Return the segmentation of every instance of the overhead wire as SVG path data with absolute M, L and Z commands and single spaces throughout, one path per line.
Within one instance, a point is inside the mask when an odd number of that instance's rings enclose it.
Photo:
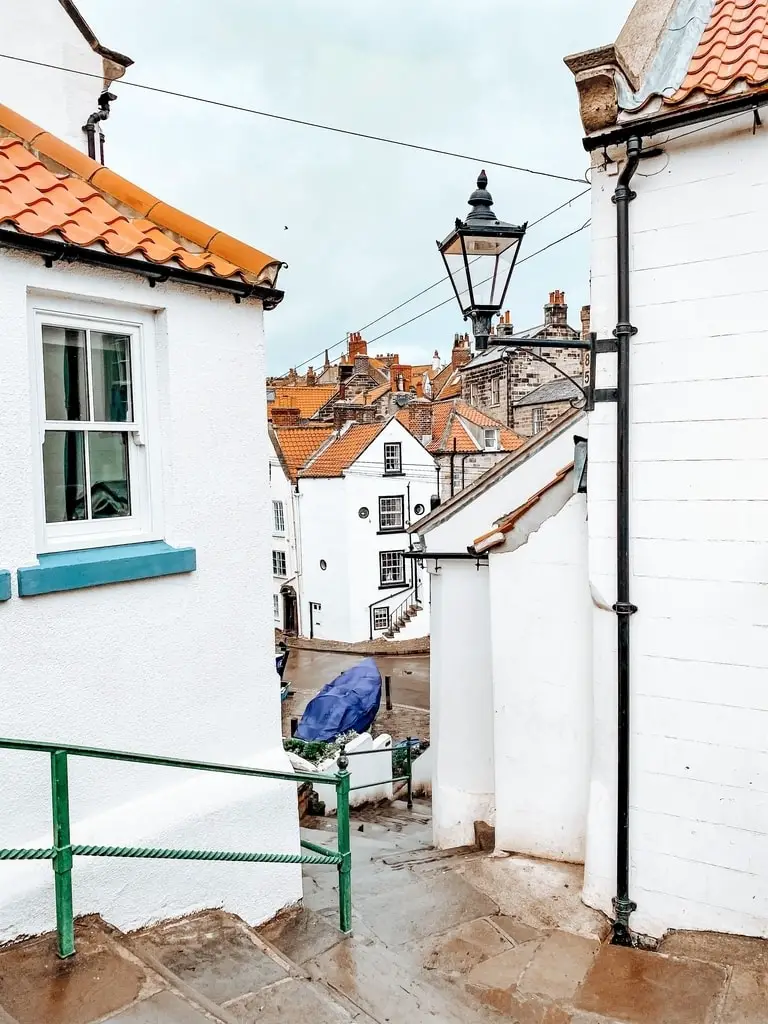
M 206 97 L 138 82 L 119 79 L 112 84 L 119 88 L 131 88 L 195 102 L 288 123 L 395 146 L 474 162 L 483 165 L 492 166 L 561 181 L 581 183 L 583 179 L 494 160 L 477 156 L 390 138 L 288 116 Z M 40 61 L 0 52 L 0 58 L 68 73 L 75 74 L 103 81 L 103 75 L 79 70 L 48 62 Z
M 356 329 L 360 333 L 375 325 L 450 279 L 447 274 L 361 327 Z M 561 211 L 591 191 L 588 187 L 528 224 L 528 229 L 532 228 L 542 223 L 550 217 Z M 330 353 L 348 343 L 346 336 L 337 342 L 304 360 L 296 364 L 292 369 L 299 369 L 312 364 L 314 360 L 323 356 L 326 352 Z M 526 261 L 530 256 L 519 261 L 518 265 Z M 445 302 L 431 308 L 437 309 Z M 378 336 L 385 337 L 386 333 Z M 476 263 L 476 259 L 469 262 Z

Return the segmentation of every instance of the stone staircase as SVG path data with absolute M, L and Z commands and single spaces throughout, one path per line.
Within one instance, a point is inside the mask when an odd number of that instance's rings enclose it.
M 342 1024 L 488 1024 L 504 1020 L 531 1024 L 764 1024 L 768 1018 L 768 944 L 759 940 L 676 932 L 663 943 L 659 954 L 604 945 L 605 920 L 592 912 L 574 910 L 579 901 L 569 890 L 577 867 L 488 855 L 472 848 L 438 852 L 431 847 L 430 804 L 416 800 L 412 811 L 397 803 L 360 809 L 353 815 L 353 935 L 343 939 L 337 930 L 337 872 L 330 866 L 305 866 L 304 903 L 256 930 L 221 910 L 210 910 L 125 935 L 95 916 L 77 920 L 78 955 L 63 963 L 56 958 L 53 935 L 45 936 L 0 949 L 0 1024 Z M 510 887 L 502 869 L 507 864 L 516 880 L 542 869 L 554 879 L 547 893 Z M 334 822 L 318 818 L 319 829 L 306 830 L 306 836 L 333 845 Z M 579 932 L 557 930 L 565 902 L 571 925 Z
M 414 603 L 407 606 L 397 617 L 392 619 L 389 628 L 382 634 L 386 639 L 394 639 L 423 609 L 421 603 Z

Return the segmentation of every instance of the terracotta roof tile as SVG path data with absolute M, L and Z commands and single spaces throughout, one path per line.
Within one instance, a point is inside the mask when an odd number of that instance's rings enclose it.
M 338 477 L 343 475 L 343 471 L 349 468 L 385 427 L 386 423 L 368 424 L 360 424 L 352 423 L 303 470 L 298 475 L 303 478 L 320 477 Z
M 282 263 L 166 204 L 8 108 L 0 105 L 0 219 L 0 223 L 10 224 L 22 233 L 37 236 L 56 234 L 72 245 L 89 248 L 98 244 L 113 255 L 139 257 L 158 264 L 175 263 L 188 270 L 273 286 Z
M 319 425 L 317 426 L 290 426 L 273 429 L 272 433 L 282 456 L 282 460 L 292 482 L 296 481 L 299 470 L 309 459 L 333 434 L 333 428 L 329 425 Z
M 275 402 L 268 402 L 268 418 L 271 418 L 271 410 L 275 405 L 279 408 L 294 408 L 298 409 L 303 419 L 308 419 L 321 409 L 338 391 L 337 385 L 326 385 L 300 386 L 275 386 L 273 389 L 275 393 Z
M 686 77 L 677 92 L 665 102 L 672 104 L 682 102 L 698 89 L 708 96 L 720 96 L 736 82 L 743 81 L 752 86 L 763 85 L 768 82 L 768 0 L 715 0 L 714 9 L 689 66 Z
M 499 433 L 499 452 L 513 452 L 525 443 L 526 439 L 518 435 L 503 424 L 460 399 L 433 402 L 432 407 L 432 441 L 426 445 L 428 451 L 433 454 L 449 452 L 453 450 L 453 442 L 456 441 L 456 451 L 461 453 L 474 452 L 482 450 L 463 422 L 463 420 L 482 428 L 497 429 Z M 407 408 L 397 412 L 396 419 L 409 430 L 410 417 Z

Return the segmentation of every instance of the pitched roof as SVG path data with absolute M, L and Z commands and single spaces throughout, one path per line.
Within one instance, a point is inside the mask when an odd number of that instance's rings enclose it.
M 527 394 L 521 399 L 515 403 L 517 407 L 534 406 L 559 402 L 572 401 L 583 397 L 583 393 L 571 380 L 563 379 L 557 379 L 552 381 L 546 382 Z
M 316 385 L 312 386 L 298 385 L 296 386 L 274 386 L 275 400 L 267 402 L 268 416 L 271 420 L 271 411 L 273 407 L 298 409 L 302 419 L 309 419 L 338 392 L 337 385 Z
M 291 426 L 274 428 L 269 432 L 276 450 L 291 481 L 295 483 L 299 470 L 308 460 L 330 437 L 333 433 L 333 428 L 329 425 L 319 425 L 317 426 Z
M 467 422 L 482 428 L 499 430 L 499 452 L 514 451 L 525 443 L 525 439 L 498 421 L 472 406 L 464 400 L 458 398 L 450 400 L 433 402 L 432 407 L 432 441 L 426 445 L 427 450 L 433 454 L 453 452 L 464 453 L 477 452 L 483 450 L 467 427 Z M 401 424 L 410 431 L 410 415 L 407 407 L 397 412 L 396 417 Z
M 503 543 L 507 534 L 512 530 L 522 517 L 540 501 L 543 496 L 563 481 L 574 468 L 574 463 L 572 462 L 562 469 L 543 487 L 517 508 L 497 521 L 491 530 L 474 540 L 473 547 L 478 554 Z
M 355 404 L 368 405 L 372 404 L 390 391 L 391 387 L 390 382 L 386 382 L 373 388 L 366 392 L 362 392 L 356 396 L 352 400 Z
M 432 378 L 432 393 L 434 398 L 438 398 L 443 388 L 450 382 L 455 372 L 455 368 L 449 363 Z M 457 375 L 457 380 L 460 380 Z
M 350 467 L 385 427 L 386 423 L 381 422 L 374 424 L 364 424 L 350 423 L 335 440 L 320 451 L 298 475 L 302 478 L 322 477 L 327 478 L 342 476 L 344 471 Z
M 79 249 L 99 249 L 117 257 L 131 257 L 154 264 L 167 265 L 221 279 L 231 279 L 273 288 L 282 262 L 170 206 L 1 104 L 0 107 L 0 159 L 0 226 L 13 229 L 21 235 L 59 239 Z
M 768 83 L 768 0 L 715 0 L 714 7 L 690 63 L 684 80 L 675 93 L 666 99 L 670 105 L 682 102 L 698 89 L 710 97 L 720 96 L 737 82 L 742 81 L 753 87 Z
M 59 2 L 93 50 L 101 56 L 125 68 L 129 67 L 134 63 L 131 58 L 105 47 L 101 44 L 86 20 L 81 14 L 73 0 L 59 0 Z

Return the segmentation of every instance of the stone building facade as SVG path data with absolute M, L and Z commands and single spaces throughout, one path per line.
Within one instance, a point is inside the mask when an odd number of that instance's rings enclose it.
M 568 308 L 563 291 L 552 291 L 544 308 L 544 324 L 522 332 L 515 332 L 507 312 L 494 330 L 495 341 L 510 339 L 508 344 L 496 344 L 478 354 L 461 368 L 462 396 L 466 402 L 521 434 L 530 436 L 555 421 L 572 402 L 560 394 L 557 400 L 544 406 L 533 403 L 521 404 L 543 385 L 564 380 L 561 372 L 535 358 L 541 355 L 569 376 L 582 383 L 584 372 L 584 356 L 582 351 L 555 348 L 537 349 L 536 340 L 578 340 L 589 335 L 589 306 L 582 309 L 580 330 L 571 327 L 567 321 Z M 578 397 L 579 392 L 570 384 L 571 392 Z

